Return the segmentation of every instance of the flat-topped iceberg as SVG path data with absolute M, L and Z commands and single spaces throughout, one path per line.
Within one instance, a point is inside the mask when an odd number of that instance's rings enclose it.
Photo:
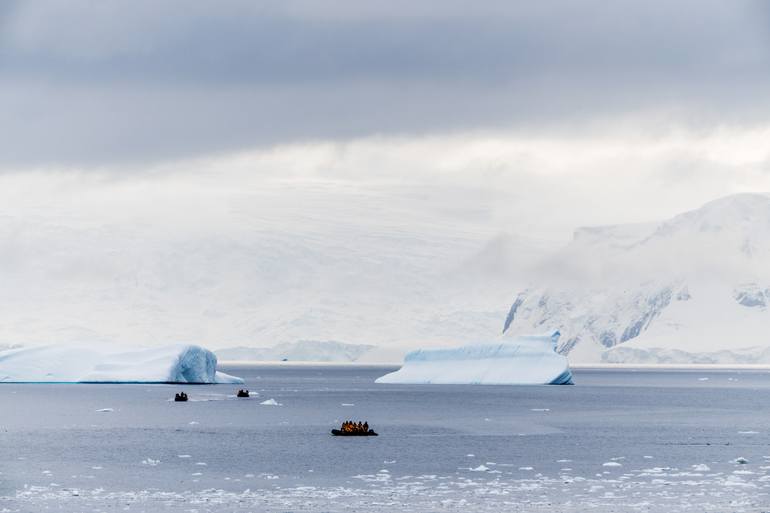
M 567 358 L 555 352 L 560 333 L 556 331 L 545 335 L 520 336 L 504 343 L 468 346 L 446 349 L 424 349 L 411 352 L 405 356 L 404 364 L 399 370 L 378 378 L 376 383 L 427 384 L 572 384 L 572 377 Z
M 217 358 L 211 351 L 196 345 L 176 345 L 147 349 L 134 349 L 99 347 L 76 347 L 65 345 L 29 347 L 0 351 L 0 382 L 47 382 L 70 383 L 198 383 L 202 384 L 225 383 L 243 383 L 242 379 L 217 371 Z

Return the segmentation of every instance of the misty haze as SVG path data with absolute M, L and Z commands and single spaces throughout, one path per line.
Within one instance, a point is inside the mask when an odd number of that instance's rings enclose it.
M 0 511 L 271 512 L 747 512 L 770 512 L 770 265 L 770 8 L 763 2 L 506 2 L 256 1 L 7 1 L 0 4 L 0 449 Z

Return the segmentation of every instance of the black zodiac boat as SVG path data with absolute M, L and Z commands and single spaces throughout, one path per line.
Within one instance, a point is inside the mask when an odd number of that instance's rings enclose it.
M 371 429 L 366 432 L 360 431 L 362 432 L 347 432 L 337 429 L 332 429 L 331 434 L 335 436 L 378 436 L 378 434 Z

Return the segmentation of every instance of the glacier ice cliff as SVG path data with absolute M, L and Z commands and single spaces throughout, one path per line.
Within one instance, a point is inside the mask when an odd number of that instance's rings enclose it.
M 76 347 L 64 345 L 29 347 L 0 351 L 0 382 L 119 383 L 198 383 L 202 384 L 225 383 L 243 383 L 242 379 L 217 371 L 217 358 L 212 352 L 199 346 L 181 344 L 148 349 L 136 349 L 93 347 Z
M 567 358 L 555 352 L 560 334 L 556 331 L 545 335 L 532 335 L 520 336 L 504 343 L 468 346 L 444 349 L 422 349 L 407 354 L 400 369 L 377 379 L 376 383 L 433 384 L 572 384 L 572 377 Z

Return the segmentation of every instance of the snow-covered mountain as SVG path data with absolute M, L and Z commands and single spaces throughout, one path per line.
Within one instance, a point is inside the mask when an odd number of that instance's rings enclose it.
M 405 352 L 419 346 L 470 342 L 496 336 L 511 293 L 521 284 L 528 262 L 552 249 L 545 243 L 502 233 L 488 222 L 492 214 L 465 192 L 450 195 L 452 210 L 447 212 L 447 198 L 431 187 L 381 183 L 366 186 L 347 180 L 258 179 L 255 186 L 249 171 L 218 170 L 209 174 L 128 176 L 113 180 L 99 175 L 41 177 L 31 174 L 18 178 L 0 175 L 0 312 L 0 345 L 135 345 L 147 347 L 177 343 L 199 344 L 212 349 L 240 346 L 266 347 L 306 340 L 336 340 L 379 347 L 365 354 L 368 361 L 399 361 Z
M 576 229 L 572 242 L 541 265 L 533 279 L 534 285 L 518 294 L 505 321 L 504 336 L 559 329 L 562 334 L 559 350 L 570 355 L 572 362 L 599 362 L 680 363 L 692 361 L 732 360 L 726 363 L 757 361 L 770 341 L 770 197 L 762 194 L 740 194 L 719 199 L 660 223 Z

